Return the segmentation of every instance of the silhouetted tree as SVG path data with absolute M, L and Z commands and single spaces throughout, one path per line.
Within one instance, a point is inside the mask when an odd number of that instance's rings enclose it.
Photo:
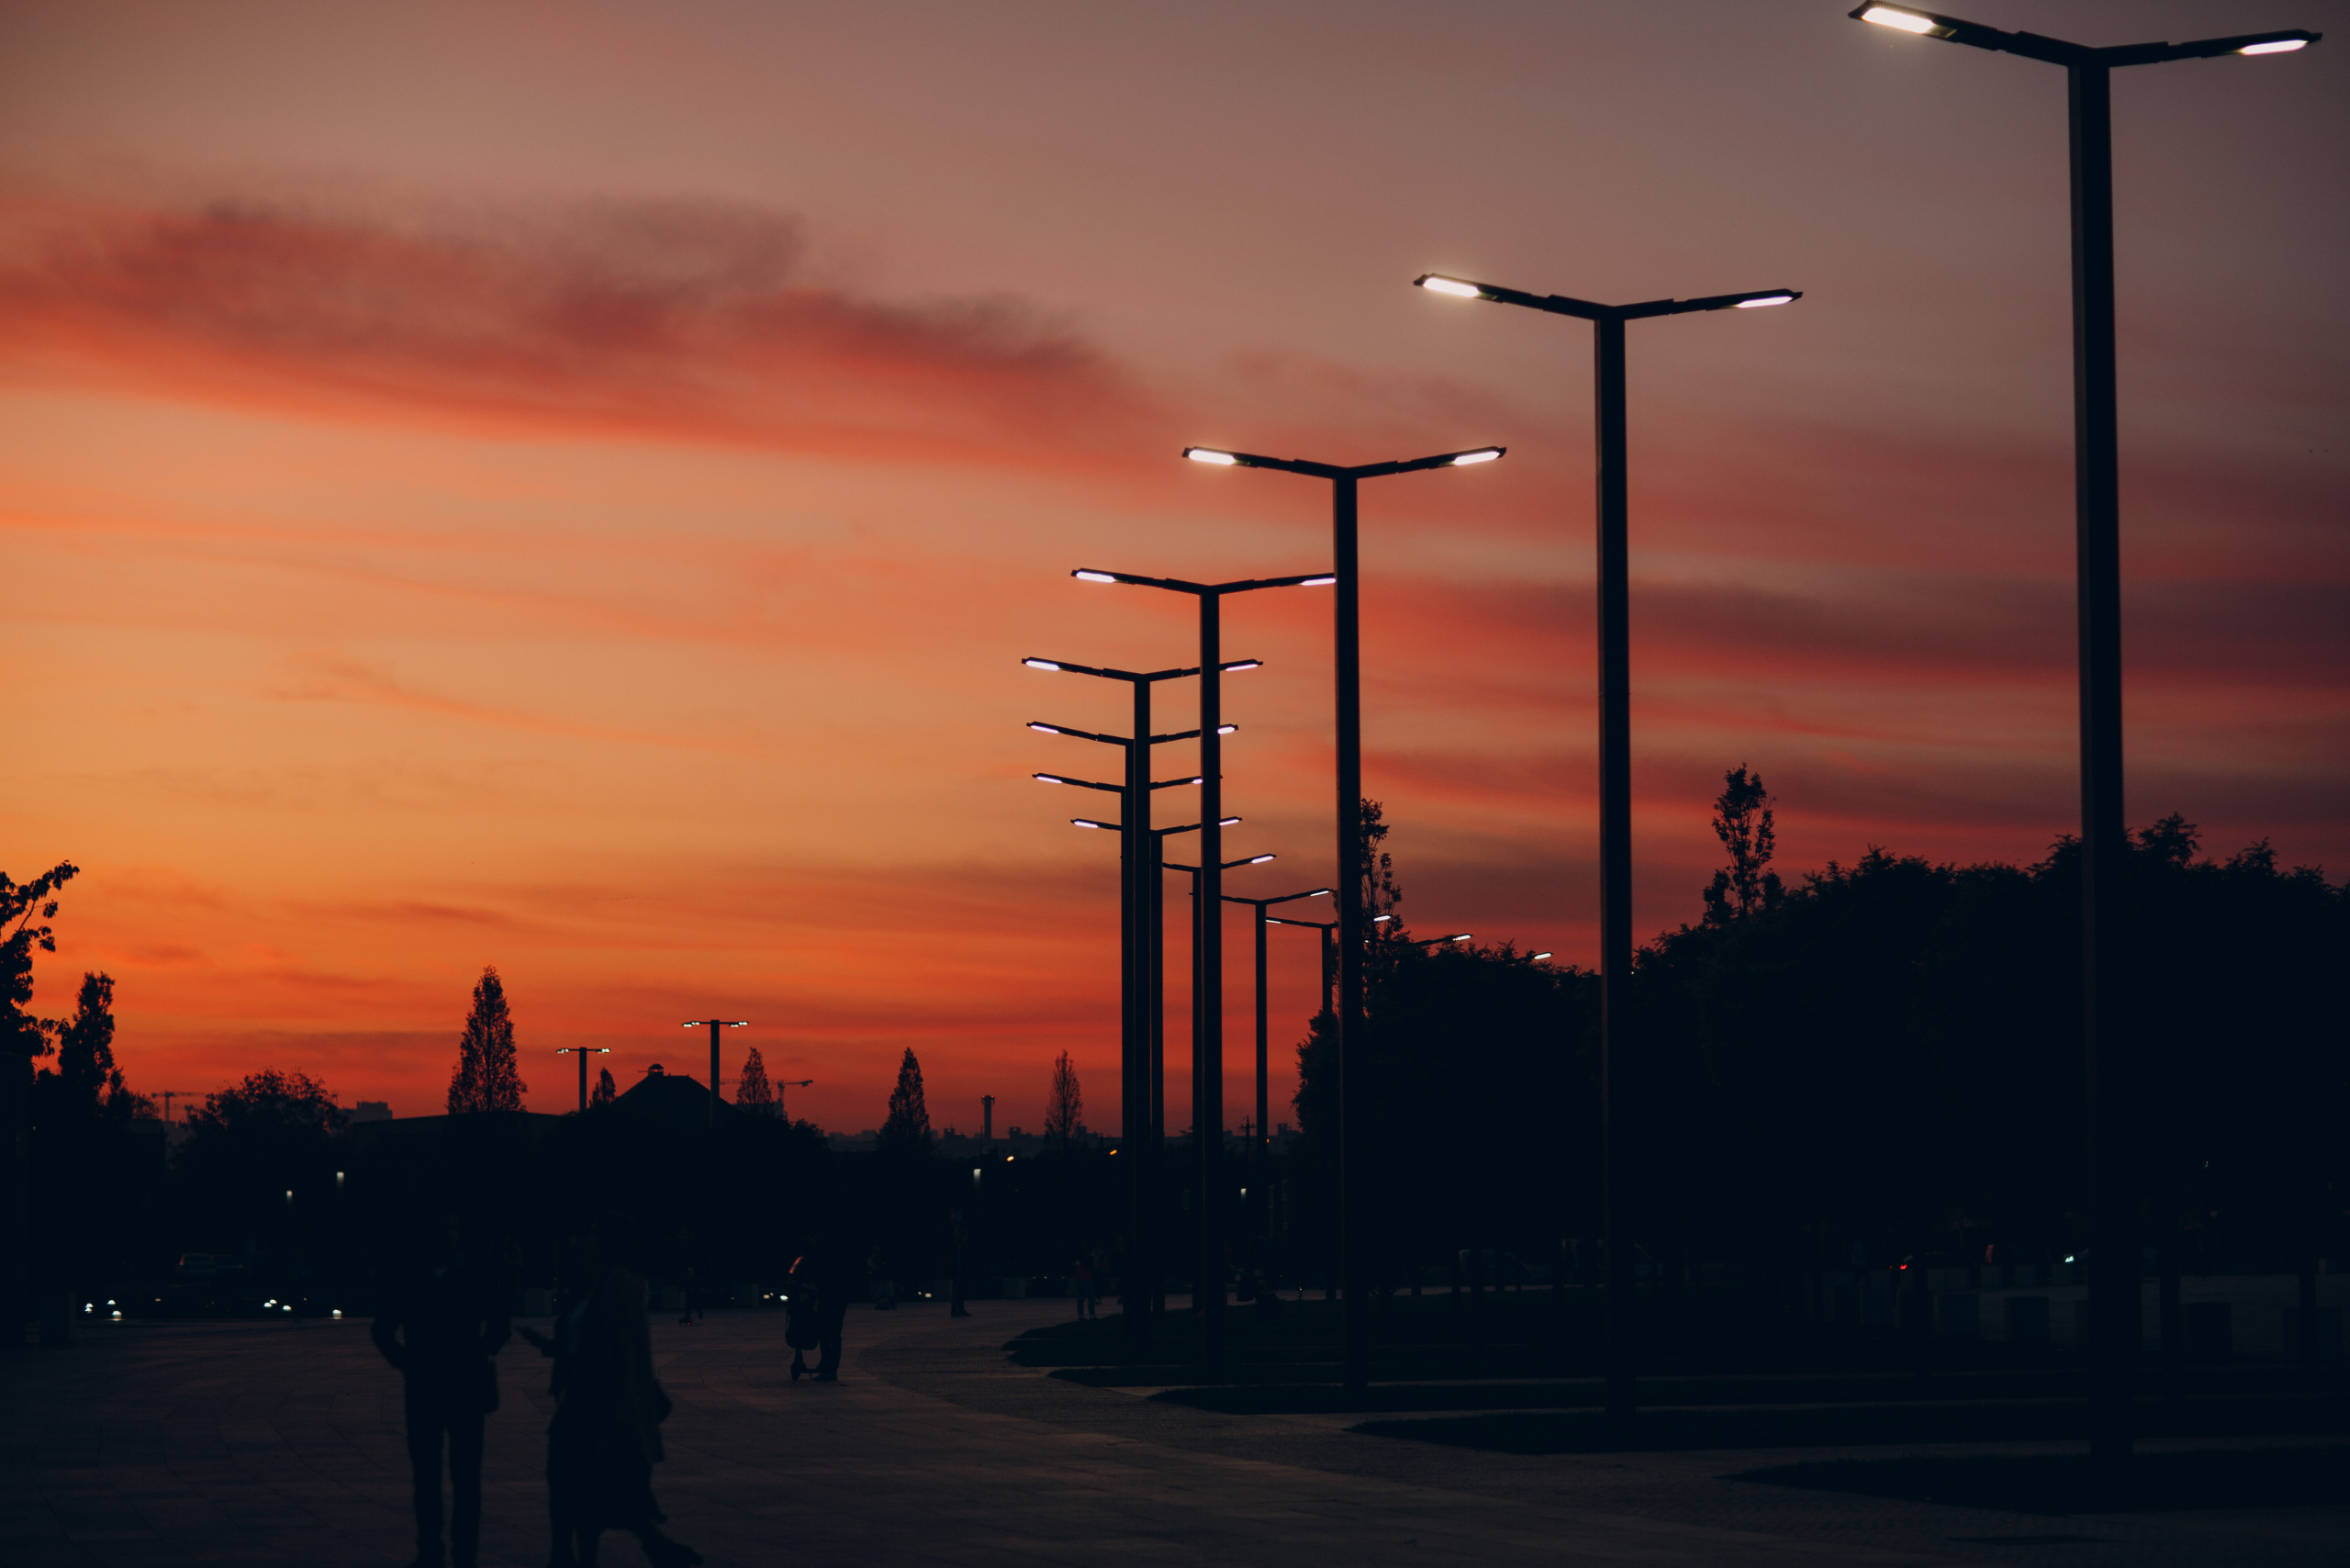
M 134 1267 L 144 1235 L 148 1197 L 161 1176 L 159 1138 L 135 1146 L 128 1124 L 152 1106 L 128 1089 L 113 1057 L 113 981 L 104 973 L 84 973 L 73 1016 L 41 1025 L 57 1040 L 57 1069 L 39 1072 L 32 1090 L 36 1255 L 49 1282 L 101 1289 Z
M 754 1047 L 748 1051 L 738 1082 L 737 1107 L 761 1114 L 774 1115 L 776 1110 L 777 1097 L 767 1072 L 759 1048 Z
M 599 1081 L 591 1092 L 589 1105 L 591 1109 L 610 1105 L 615 1102 L 617 1095 L 616 1082 L 609 1069 L 601 1069 L 599 1072 Z
M 1360 801 L 1357 880 L 1366 923 L 1380 914 L 1391 913 L 1403 896 L 1393 876 L 1393 857 L 1382 846 L 1392 829 L 1384 821 L 1382 803 L 1365 797 Z
M 45 1070 L 41 1076 L 56 1078 L 61 1103 L 96 1114 L 104 1104 L 120 1099 L 126 1115 L 134 1108 L 110 1047 L 117 1028 L 111 1009 L 114 981 L 105 973 L 84 973 L 73 1016 L 43 1026 L 57 1039 L 58 1066 L 53 1074 Z
M 50 1051 L 48 1034 L 26 1009 L 33 995 L 32 952 L 55 952 L 53 929 L 46 924 L 59 912 L 53 893 L 79 872 L 71 862 L 62 862 L 26 884 L 17 884 L 0 872 L 0 925 L 8 928 L 0 940 L 0 1325 L 21 1325 L 29 1314 L 28 1284 L 29 1119 L 33 1061 Z M 21 1342 L 16 1334 L 0 1333 L 0 1344 L 14 1349 Z
M 909 1047 L 904 1052 L 898 1078 L 889 1101 L 887 1114 L 878 1136 L 878 1151 L 884 1154 L 928 1159 L 934 1139 L 926 1110 L 922 1070 L 914 1052 Z
M 488 1111 L 520 1111 L 522 1107 L 525 1086 L 520 1077 L 511 1022 L 501 980 L 494 966 L 486 967 L 473 991 L 472 1003 L 460 1043 L 460 1057 L 451 1081 L 447 1102 L 448 1114 L 459 1114 Z
M 272 1069 L 249 1075 L 234 1087 L 210 1094 L 187 1118 L 189 1135 L 177 1158 L 193 1228 L 209 1250 L 257 1254 L 283 1267 L 295 1262 L 306 1241 L 315 1241 L 330 1222 L 319 1201 L 331 1190 L 332 1173 L 344 1166 L 348 1120 L 325 1085 L 306 1074 Z
M 1731 865 L 1717 872 L 1705 892 L 1705 924 L 1718 926 L 1777 907 L 1785 893 L 1780 877 L 1766 868 L 1774 856 L 1775 837 L 1772 801 L 1758 773 L 1751 777 L 1743 765 L 1725 774 L 1725 789 L 1715 803 L 1714 831 L 1731 858 Z
M 878 1136 L 874 1195 L 883 1265 L 894 1280 L 923 1279 L 935 1272 L 942 1246 L 943 1193 L 931 1155 L 934 1140 L 927 1114 L 921 1067 L 910 1047 L 904 1053 L 884 1122 Z
M 1064 1051 L 1058 1056 L 1053 1070 L 1045 1124 L 1045 1137 L 1049 1146 L 1065 1148 L 1072 1143 L 1081 1129 L 1082 1103 L 1079 1081 L 1070 1056 Z

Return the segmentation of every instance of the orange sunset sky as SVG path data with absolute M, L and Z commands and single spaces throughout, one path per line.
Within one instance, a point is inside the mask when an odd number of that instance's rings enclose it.
M 1630 328 L 1637 913 L 1643 933 L 1695 918 L 1717 850 L 1707 819 L 1724 768 L 1751 764 L 1776 793 L 1784 871 L 1886 847 L 1945 859 L 2036 858 L 2076 819 L 2065 91 L 2058 70 L 1850 23 L 1843 0 L 1426 5 L 54 4 L 0 4 L 0 517 L 8 679 L 0 869 L 78 862 L 35 1006 L 62 1013 L 85 968 L 117 978 L 122 1063 L 136 1089 L 204 1092 L 272 1064 L 414 1115 L 439 1110 L 473 978 L 490 962 L 507 978 L 533 1109 L 571 1107 L 570 1044 L 602 1045 L 623 1088 L 655 1059 L 705 1072 L 686 1017 L 740 1016 L 800 1113 L 842 1131 L 877 1125 L 902 1047 L 922 1056 L 936 1123 L 1037 1126 L 1054 1054 L 1075 1055 L 1095 1127 L 1116 1126 L 1114 843 L 1065 825 L 1109 801 L 1030 782 L 1036 768 L 1107 778 L 1113 752 L 1024 730 L 1029 719 L 1122 732 L 1123 689 L 1021 668 L 1024 654 L 1144 668 L 1191 663 L 1189 602 L 1069 580 L 1077 565 L 1211 579 L 1326 566 L 1326 490 L 1305 479 L 1183 464 L 1189 442 L 1354 463 L 1505 442 L 1505 462 L 1365 487 L 1366 789 L 1385 802 L 1409 921 L 1590 959 L 1595 920 L 1589 328 L 1410 289 L 1426 269 L 1615 301 L 1791 286 L 1801 303 Z M 2301 25 L 2335 35 L 2301 55 L 2140 67 L 2116 77 L 2131 820 L 2182 811 L 2221 853 L 2267 834 L 2288 862 L 2346 864 L 2350 6 L 2333 0 L 1968 0 L 1970 17 L 2105 44 Z M 1330 880 L 1329 599 L 1305 591 L 1236 601 L 1225 651 L 1268 661 L 1226 687 L 1231 853 L 1278 852 L 1230 890 L 1272 894 Z M 1273 934 L 1276 1098 L 1316 989 L 1312 933 Z M 1245 1114 L 1249 948 L 1233 920 L 1228 1108 Z M 1171 959 L 1170 1124 L 1184 1121 L 1180 946 Z

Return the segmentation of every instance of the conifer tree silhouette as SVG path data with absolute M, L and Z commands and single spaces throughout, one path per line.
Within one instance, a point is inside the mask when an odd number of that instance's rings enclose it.
M 911 1047 L 904 1052 L 896 1086 L 890 1094 L 887 1115 L 878 1136 L 879 1150 L 884 1153 L 928 1156 L 934 1137 L 927 1114 L 921 1066 Z
M 1058 1056 L 1053 1070 L 1045 1126 L 1045 1136 L 1049 1146 L 1065 1148 L 1076 1138 L 1081 1126 L 1082 1103 L 1079 1081 L 1069 1054 L 1063 1052 Z
M 760 1051 L 755 1047 L 749 1050 L 738 1081 L 737 1106 L 741 1108 L 765 1114 L 774 1114 L 777 1097 L 766 1070 Z
M 520 1077 L 511 1022 L 501 980 L 494 966 L 487 966 L 474 990 L 471 1008 L 460 1043 L 460 1057 L 451 1081 L 447 1104 L 449 1114 L 462 1114 L 486 1111 L 520 1111 L 526 1087 Z

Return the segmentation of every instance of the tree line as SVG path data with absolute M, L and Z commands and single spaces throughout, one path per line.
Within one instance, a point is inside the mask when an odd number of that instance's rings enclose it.
M 1638 952 L 1620 1032 L 1616 1081 L 1638 1237 L 1654 1256 L 1813 1268 L 1930 1252 L 1977 1262 L 1990 1245 L 2009 1260 L 2055 1260 L 2086 1248 L 2085 1073 L 2079 1044 L 2079 851 L 2068 836 L 2031 865 L 1941 863 L 1877 847 L 1784 883 L 1774 870 L 1773 804 L 1757 776 L 1729 772 L 1714 822 L 1730 862 L 1711 879 L 1700 922 L 1661 934 Z M 2343 1007 L 2350 899 L 2314 868 L 2284 868 L 2266 840 L 2211 859 L 2193 825 L 2172 814 L 2130 835 L 2124 1014 L 2131 1121 L 2140 1135 L 2149 1247 L 2174 1249 L 2188 1271 L 2305 1267 L 2314 1255 L 2344 1256 L 2350 1059 Z M 1561 1239 L 1599 1232 L 1598 977 L 1500 947 L 1420 949 L 1393 919 L 1374 936 L 1366 972 L 1368 1022 L 1348 1077 L 1367 1155 L 1357 1162 L 1387 1277 L 1400 1279 L 1474 1244 L 1547 1260 Z M 1297 1210 L 1309 1246 L 1335 1228 L 1335 1049 L 1326 1014 L 1299 1047 Z M 1397 894 L 1375 802 L 1366 802 L 1358 892 L 1370 914 L 1393 913 Z

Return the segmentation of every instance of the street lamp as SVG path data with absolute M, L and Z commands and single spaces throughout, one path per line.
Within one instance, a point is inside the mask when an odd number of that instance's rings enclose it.
M 578 1109 L 583 1112 L 588 1108 L 588 1097 L 587 1054 L 610 1054 L 610 1047 L 559 1047 L 554 1054 L 574 1054 L 577 1058 L 578 1079 Z
M 1613 1100 L 1615 1021 L 1627 1004 L 1632 947 L 1628 609 L 1628 505 L 1624 328 L 1628 320 L 1720 309 L 1775 308 L 1801 297 L 1795 289 L 1774 288 L 1682 300 L 1662 299 L 1616 307 L 1559 295 L 1539 296 L 1478 282 L 1423 274 L 1416 286 L 1438 294 L 1507 304 L 1591 320 L 1595 328 L 1600 760 L 1601 1023 L 1605 1226 L 1610 1238 L 1606 1403 L 1610 1417 L 1628 1420 L 1636 1407 L 1631 1336 L 1633 1287 L 1628 1241 L 1622 1142 Z
M 1201 867 L 1161 859 L 1159 868 L 1189 874 L 1192 914 L 1192 1040 L 1193 1131 L 1202 1141 L 1212 1136 L 1209 1125 L 1203 1122 L 1201 1109 L 1210 1099 L 1203 1087 L 1206 1060 L 1203 973 L 1203 929 L 1208 924 L 1201 894 Z M 1222 862 L 1223 870 L 1272 862 L 1279 856 L 1268 853 Z M 1219 1057 L 1218 1092 L 1213 1097 L 1217 1112 L 1212 1133 L 1220 1149 L 1222 1139 L 1222 1108 Z M 1205 1282 L 1194 1287 L 1194 1305 L 1204 1310 Z M 1216 1270 L 1216 1294 L 1221 1295 L 1221 1247 L 1219 1243 Z M 1260 1020 L 1263 969 L 1261 939 L 1259 953 Z M 1231 895 L 1219 895 L 1221 902 L 1250 902 Z M 1203 1191 L 1203 1214 L 1211 1205 L 1211 1194 Z M 1224 825 L 1237 824 L 1238 817 L 1223 818 Z M 1259 1065 L 1262 1061 L 1262 1028 L 1259 1032 Z M 1207 1161 L 1202 1160 L 1203 1174 L 1211 1170 Z
M 747 1026 L 749 1020 L 703 1020 L 687 1021 L 680 1026 L 688 1027 L 707 1026 L 710 1030 L 711 1058 L 710 1116 L 712 1128 L 716 1126 L 721 1101 L 721 1071 L 720 1032 L 722 1028 Z
M 1255 910 L 1255 1130 L 1251 1156 L 1252 1186 L 1258 1191 L 1260 1217 L 1260 1244 L 1270 1245 L 1270 1192 L 1265 1166 L 1269 1134 L 1269 1114 L 1267 943 L 1268 909 L 1273 905 L 1332 895 L 1333 889 L 1324 888 L 1266 899 L 1252 899 L 1223 894 L 1223 902 L 1249 905 Z
M 2115 318 L 2109 72 L 2116 67 L 2192 59 L 2293 52 L 2321 39 L 2314 31 L 2286 29 L 2193 41 L 2093 48 L 2027 32 L 2009 32 L 1898 5 L 1863 4 L 1849 16 L 1878 26 L 2063 66 L 2068 78 L 2074 327 L 2077 624 L 2081 750 L 2082 1038 L 2087 1075 L 2093 1244 L 2089 1266 L 2092 1458 L 2106 1465 L 2126 1464 L 2132 1447 L 2132 1404 L 2141 1334 L 2137 1186 L 2129 1136 L 2133 1084 L 2110 1002 L 2126 914 L 2122 879 L 2127 850 L 2123 785 Z
M 1324 1012 L 1332 1014 L 1335 1021 L 1335 1006 L 1336 964 L 1334 941 L 1337 927 L 1337 922 L 1313 922 L 1268 915 L 1265 920 L 1267 924 L 1293 926 L 1316 930 L 1321 935 L 1320 950 L 1324 993 Z
M 1082 581 L 1145 587 L 1192 596 L 1198 604 L 1200 648 L 1200 740 L 1202 875 L 1199 1005 L 1201 1009 L 1204 1070 L 1199 1072 L 1204 1105 L 1195 1101 L 1194 1120 L 1204 1129 L 1220 1127 L 1222 1088 L 1221 819 L 1221 606 L 1225 597 L 1266 588 L 1331 585 L 1336 578 L 1328 573 L 1210 584 L 1081 568 L 1071 575 Z M 1221 1191 L 1215 1170 L 1221 1137 L 1203 1137 L 1200 1141 L 1202 1210 L 1203 1360 L 1209 1370 L 1221 1368 L 1224 1350 L 1224 1303 L 1221 1286 L 1221 1225 L 1212 1195 Z
M 1360 480 L 1437 468 L 1474 466 L 1500 459 L 1506 448 L 1489 446 L 1389 463 L 1340 465 L 1193 446 L 1183 449 L 1186 459 L 1211 465 L 1265 468 L 1329 480 L 1333 490 L 1335 684 L 1337 767 L 1337 871 L 1348 890 L 1337 909 L 1339 1005 L 1335 1011 L 1340 1272 L 1342 1286 L 1343 1385 L 1360 1391 L 1368 1383 L 1370 1323 L 1362 1272 L 1362 1215 L 1355 1199 L 1346 1041 L 1360 1031 L 1363 1004 L 1361 960 L 1365 937 L 1360 886 L 1361 790 L 1358 539 L 1358 489 Z
M 1122 971 L 1122 1139 L 1144 1151 L 1129 1172 L 1129 1219 L 1126 1267 L 1121 1272 L 1129 1334 L 1135 1350 L 1148 1349 L 1153 1291 L 1127 1282 L 1148 1280 L 1154 1268 L 1150 1239 L 1158 1148 L 1146 1135 L 1157 1097 L 1157 1071 L 1151 1056 L 1150 985 L 1140 969 L 1145 931 L 1156 929 L 1158 879 L 1154 870 L 1145 883 L 1145 868 L 1155 864 L 1148 798 L 1155 790 L 1199 782 L 1198 778 L 1149 782 L 1149 746 L 1198 737 L 1198 730 L 1151 734 L 1152 689 L 1158 682 L 1197 676 L 1197 667 L 1139 672 L 1029 656 L 1021 661 L 1025 667 L 1125 682 L 1132 693 L 1134 735 L 1147 737 L 1140 746 L 1133 739 L 1031 720 L 1028 728 L 1038 732 L 1118 745 L 1125 751 L 1124 784 L 1107 785 L 1040 773 L 1033 776 L 1041 782 L 1087 787 L 1116 793 L 1125 801 L 1120 824 L 1074 817 L 1074 825 L 1120 833 Z M 1226 661 L 1224 670 L 1237 672 L 1261 667 L 1261 660 Z M 1220 725 L 1219 734 L 1231 734 L 1237 726 Z

